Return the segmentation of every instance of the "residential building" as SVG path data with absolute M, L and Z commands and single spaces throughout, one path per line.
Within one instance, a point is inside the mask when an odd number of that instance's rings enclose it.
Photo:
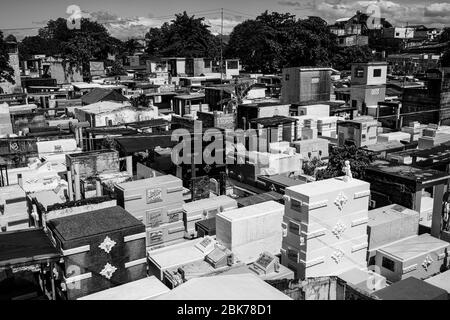
M 351 93 L 350 100 L 353 108 L 357 108 L 359 113 L 363 115 L 375 115 L 378 102 L 385 101 L 386 88 L 387 66 L 387 62 L 370 62 L 366 63 L 352 63 L 351 88 L 350 87 Z
M 282 78 L 281 101 L 283 104 L 304 102 L 311 102 L 326 101 L 330 100 L 331 94 L 331 77 L 332 69 L 328 68 L 304 67 L 295 67 L 293 68 L 287 68 L 283 69 Z

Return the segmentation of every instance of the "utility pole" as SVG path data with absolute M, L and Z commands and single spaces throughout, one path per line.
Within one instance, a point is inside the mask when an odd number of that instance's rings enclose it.
M 220 64 L 221 80 L 221 84 L 223 84 L 223 16 L 224 16 L 223 12 L 223 8 L 221 8 L 221 40 L 220 57 Z

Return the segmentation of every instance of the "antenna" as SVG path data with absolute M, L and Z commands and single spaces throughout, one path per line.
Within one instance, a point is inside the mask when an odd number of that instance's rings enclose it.
M 223 12 L 223 8 L 221 8 L 221 34 L 220 38 L 221 40 L 220 57 L 220 64 L 221 80 L 221 84 L 223 84 L 223 18 L 224 14 Z

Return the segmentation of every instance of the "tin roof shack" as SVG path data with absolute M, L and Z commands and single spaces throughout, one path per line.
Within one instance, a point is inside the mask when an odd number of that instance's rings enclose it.
M 372 117 L 360 117 L 353 120 L 339 121 L 337 124 L 338 141 L 339 147 L 347 143 L 353 143 L 355 146 L 360 147 L 371 145 L 377 143 L 377 129 L 379 125 L 378 121 Z
M 369 267 L 375 265 L 375 257 L 377 249 L 408 237 L 415 236 L 418 234 L 419 224 L 419 213 L 396 204 L 395 204 L 368 211 L 369 218 L 367 227 L 368 239 L 368 253 L 367 259 Z
M 130 101 L 122 94 L 121 90 L 115 89 L 93 88 L 91 91 L 81 97 L 82 105 L 88 105 L 100 102 L 109 101 L 122 103 L 128 101 Z
M 423 234 L 418 236 L 414 236 L 401 240 L 380 248 L 376 251 L 375 262 L 376 267 L 380 270 L 380 274 L 386 277 L 389 282 L 396 282 L 409 277 L 415 277 L 420 279 L 424 279 L 440 272 L 441 268 L 448 268 L 448 254 L 447 252 L 450 248 L 450 243 L 436 238 L 428 234 Z
M 360 114 L 367 115 L 376 116 L 378 102 L 385 101 L 386 86 L 387 66 L 387 62 L 368 62 L 366 63 L 352 63 L 351 86 L 350 88 L 351 92 L 351 105 L 357 108 Z
M 418 279 L 414 277 L 409 277 L 384 288 L 373 293 L 378 299 L 383 300 L 447 300 L 447 292 L 444 290 L 434 285 L 430 284 L 425 281 Z
M 266 102 L 264 103 L 242 104 L 237 107 L 237 122 L 236 124 L 238 128 L 246 130 L 246 129 L 250 128 L 250 120 L 254 119 L 263 118 L 270 118 L 276 116 L 285 117 L 289 117 L 290 113 L 290 105 L 277 103 Z
M 450 105 L 450 68 L 442 68 L 441 70 L 437 69 L 431 69 L 427 71 L 427 88 L 405 88 L 402 99 L 402 107 L 400 116 L 404 122 L 419 121 L 422 123 L 446 124 L 450 124 L 450 113 L 448 112 Z
M 78 120 L 82 122 L 86 121 L 90 123 L 91 127 L 101 127 L 117 125 L 136 122 L 158 118 L 159 116 L 158 108 L 154 106 L 148 108 L 140 107 L 136 108 L 127 103 L 118 103 L 109 101 L 105 101 L 89 105 L 84 106 L 80 108 L 75 108 L 75 115 Z
M 279 98 L 281 94 L 281 77 L 277 75 L 263 75 L 257 77 L 257 83 L 264 84 L 266 88 L 266 96 L 269 97 L 275 98 Z
M 41 298 L 55 300 L 56 296 L 55 291 L 55 285 L 53 277 L 47 277 L 46 274 L 51 274 L 55 264 L 58 262 L 61 256 L 47 236 L 44 230 L 39 229 L 17 231 L 0 233 L 0 274 L 2 275 L 0 283 L 0 300 L 23 300 Z
M 312 182 L 307 184 L 291 187 L 286 189 L 283 223 L 283 245 L 281 259 L 282 264 L 295 272 L 297 278 L 303 279 L 313 277 L 336 275 L 353 268 L 366 268 L 368 205 L 370 192 L 368 183 L 357 179 L 346 181 L 341 177 Z
M 147 300 L 151 300 L 163 294 L 170 292 L 170 289 L 154 276 L 151 276 L 138 280 L 121 285 L 108 289 L 92 294 L 82 297 L 76 300 Z
M 233 97 L 235 97 L 235 85 L 226 84 L 228 85 L 217 85 L 205 87 L 204 92 L 205 90 L 205 103 L 209 105 L 210 111 L 223 111 L 224 107 L 227 106 L 229 100 Z
M 58 290 L 59 298 L 71 300 L 119 285 L 146 277 L 147 264 L 145 246 L 145 229 L 144 225 L 121 207 L 117 206 L 55 219 L 48 222 L 47 226 L 53 240 L 57 245 L 64 258 L 64 262 L 60 267 L 61 286 Z
M 193 279 L 174 289 L 169 293 L 159 296 L 157 300 L 243 300 L 290 300 L 292 299 L 256 276 L 251 274 L 238 274 L 234 275 L 225 275 L 209 277 L 202 277 Z
M 173 111 L 178 115 L 183 116 L 186 114 L 191 114 L 195 111 L 208 111 L 209 109 L 208 105 L 205 102 L 205 94 L 196 93 L 198 94 L 178 95 L 173 98 Z
M 425 279 L 425 283 L 426 282 L 439 288 L 444 289 L 446 292 L 447 290 L 448 298 L 446 299 L 450 299 L 450 270 L 448 270 L 432 277 Z
M 115 189 L 117 197 L 117 203 L 124 208 L 134 216 L 143 222 L 146 228 L 147 246 L 152 247 L 183 239 L 185 233 L 185 229 L 183 221 L 183 207 L 184 201 L 183 194 L 185 191 L 182 184 L 182 180 L 171 175 L 162 175 L 162 176 L 122 183 L 115 185 Z
M 0 232 L 19 230 L 24 229 L 28 229 L 30 226 L 30 218 L 28 212 L 28 208 L 26 198 L 26 194 L 20 185 L 12 185 L 0 187 Z
M 332 69 L 328 68 L 302 67 L 294 67 L 292 68 L 284 68 L 282 74 L 282 80 L 281 99 L 282 103 L 295 103 L 307 101 L 312 102 L 330 100 L 331 94 L 331 77 Z
M 197 119 L 201 121 L 204 128 L 211 128 L 215 127 L 216 128 L 234 130 L 235 126 L 235 113 L 230 113 L 228 114 L 221 111 L 215 111 L 211 112 L 197 112 Z
M 246 207 L 227 211 L 217 214 L 216 219 L 216 238 L 218 242 L 222 244 L 234 253 L 239 260 L 245 263 L 250 263 L 256 260 L 262 252 L 267 251 L 273 254 L 279 254 L 281 248 L 282 232 L 281 226 L 284 206 L 274 201 L 270 201 Z
M 243 198 L 239 198 L 236 200 L 239 208 L 240 208 L 256 204 L 273 200 L 282 204 L 284 203 L 283 196 L 283 195 L 274 191 L 248 196 Z
M 273 117 L 268 117 L 253 119 L 249 121 L 249 129 L 257 129 L 259 146 L 258 145 L 258 150 L 262 152 L 270 151 L 270 144 L 272 143 L 284 141 L 289 142 L 296 140 L 296 135 L 295 131 L 296 127 L 296 119 L 294 118 L 282 116 L 271 116 Z
M 384 162 L 366 168 L 365 173 L 365 180 L 369 182 L 371 186 L 371 207 L 375 208 L 395 203 L 419 212 L 423 212 L 423 207 L 424 189 L 432 195 L 433 201 L 431 232 L 432 236 L 440 237 L 442 227 L 441 223 L 442 205 L 445 185 L 447 185 L 450 176 L 446 173 L 430 169 L 424 169 L 403 165 L 398 165 L 383 161 Z
M 237 201 L 225 195 L 220 196 L 214 197 L 195 201 L 183 204 L 183 219 L 185 231 L 185 239 L 193 238 L 197 236 L 197 233 L 195 229 L 195 225 L 198 221 L 207 219 L 215 217 L 219 213 L 228 210 L 237 208 Z
M 164 272 L 170 269 L 175 269 L 183 265 L 194 262 L 204 260 L 205 256 L 214 250 L 216 242 L 213 237 L 207 237 L 185 242 L 154 250 L 148 250 L 147 254 L 148 258 L 149 268 L 148 275 L 152 276 L 153 275 L 162 281 L 164 280 Z

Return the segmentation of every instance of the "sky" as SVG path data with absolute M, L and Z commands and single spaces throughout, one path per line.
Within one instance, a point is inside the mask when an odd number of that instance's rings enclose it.
M 380 15 L 396 26 L 404 26 L 408 24 L 422 24 L 439 27 L 450 24 L 450 0 L 361 0 L 357 1 L 353 0 L 37 0 L 0 0 L 0 28 L 6 34 L 15 34 L 19 39 L 26 35 L 33 35 L 50 19 L 70 16 L 65 12 L 70 5 L 76 5 L 80 8 L 84 15 L 105 25 L 112 35 L 124 40 L 133 37 L 143 37 L 150 27 L 159 27 L 164 21 L 170 21 L 174 14 L 185 11 L 194 15 L 205 17 L 205 22 L 210 25 L 213 33 L 218 34 L 221 29 L 221 8 L 224 8 L 224 34 L 229 34 L 235 25 L 247 19 L 255 18 L 259 14 L 266 10 L 283 13 L 288 12 L 302 18 L 313 15 L 322 17 L 329 23 L 334 23 L 336 19 L 350 17 L 358 10 L 365 12 L 374 6 L 380 9 Z M 21 30 L 13 28 L 27 28 Z

